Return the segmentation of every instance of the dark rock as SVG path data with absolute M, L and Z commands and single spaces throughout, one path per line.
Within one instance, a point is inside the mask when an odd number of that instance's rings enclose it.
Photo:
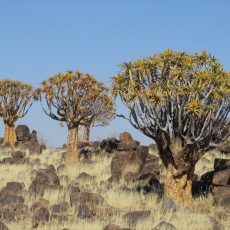
M 6 190 L 8 194 L 18 195 L 21 194 L 22 191 L 24 187 L 24 184 L 23 183 L 15 182 L 7 182 L 5 189 Z
M 30 211 L 34 213 L 34 212 L 43 207 L 44 207 L 48 208 L 49 202 L 48 200 L 41 198 L 41 199 L 33 203 L 30 208 Z
M 132 163 L 136 164 L 140 164 L 146 159 L 147 155 L 144 155 L 142 151 L 118 151 L 116 152 L 115 152 L 114 156 L 111 162 L 111 167 L 112 181 L 116 181 L 120 179 L 124 170 L 127 166 L 128 164 L 132 164 Z
M 230 207 L 230 185 L 225 185 L 227 186 L 218 186 L 213 188 L 212 191 L 213 196 L 215 201 L 218 205 L 226 207 Z
M 193 181 L 192 184 L 192 193 L 193 197 L 200 196 L 207 196 L 211 190 L 212 186 L 212 183 L 204 181 Z
M 90 182 L 95 180 L 95 176 L 92 176 L 84 172 L 80 173 L 76 179 L 78 182 L 78 180 L 82 181 L 86 181 Z
M 47 208 L 43 207 L 42 207 L 38 209 L 34 214 L 32 218 L 32 227 L 34 228 L 36 228 L 40 225 L 42 225 L 48 222 L 50 218 L 50 214 Z
M 212 184 L 213 178 L 214 175 L 216 171 L 214 170 L 212 171 L 206 172 L 206 173 L 202 175 L 200 181 L 205 182 L 210 185 Z
M 122 216 L 122 218 L 130 224 L 132 225 L 136 225 L 138 222 L 142 220 L 150 217 L 151 213 L 151 211 L 132 211 L 134 212 L 130 212 Z
M 29 191 L 34 194 L 37 195 L 41 195 L 43 194 L 45 189 L 50 187 L 53 186 L 59 186 L 60 184 L 59 178 L 58 177 L 54 171 L 50 169 L 39 169 L 34 180 L 33 180 L 31 185 L 30 186 Z
M 161 221 L 158 225 L 153 228 L 152 230 L 177 230 L 177 228 L 172 224 L 165 221 Z
M 12 153 L 12 157 L 17 159 L 21 158 L 25 158 L 26 157 L 26 153 L 24 152 L 18 151 L 16 151 Z
M 1 205 L 16 206 L 19 204 L 23 204 L 24 202 L 24 198 L 22 196 L 18 196 L 12 195 L 8 194 L 10 195 L 6 195 L 0 198 L 0 203 Z
M 30 131 L 28 127 L 29 126 L 23 125 L 18 125 L 16 129 L 16 133 L 17 141 L 24 142 L 29 141 L 30 139 Z
M 93 218 L 96 214 L 96 212 L 94 208 L 93 207 L 86 204 L 80 203 L 77 207 L 77 216 L 84 219 L 87 218 Z
M 216 160 L 215 158 L 214 164 L 214 168 L 216 171 L 223 170 L 229 168 L 230 168 L 230 159 L 225 159 L 217 158 Z
M 230 185 L 230 168 L 227 168 L 227 169 L 220 171 L 219 171 L 214 174 L 212 183 L 215 185 Z
M 58 204 L 54 205 L 51 207 L 52 213 L 53 215 L 53 213 L 58 214 L 67 212 L 69 208 L 69 206 L 67 202 L 65 202 Z
M 71 189 L 70 200 L 71 205 L 82 204 L 89 204 L 89 206 L 94 206 L 98 205 L 102 203 L 104 199 L 98 194 L 94 193 L 84 192 L 79 192 L 72 190 Z
M 164 193 L 164 185 L 160 183 L 157 179 L 151 178 L 146 184 L 141 186 L 137 186 L 137 191 L 143 191 L 144 194 L 151 193 L 155 193 L 160 197 L 162 197 Z
M 14 162 L 14 158 L 10 157 L 7 157 L 3 158 L 1 163 L 4 164 L 13 164 Z
M 29 149 L 30 153 L 38 153 L 38 154 L 42 153 L 43 149 L 44 151 L 44 146 L 39 144 L 38 142 L 27 142 L 23 145 Z
M 0 221 L 0 230 L 9 230 L 9 229 L 4 223 Z
M 135 143 L 134 141 L 129 143 L 121 142 L 119 143 L 117 147 L 117 150 L 120 151 L 127 151 L 136 150 L 137 146 L 136 141 Z
M 34 130 L 33 130 L 30 135 L 30 142 L 38 142 L 37 137 L 37 132 Z
M 136 180 L 144 180 L 149 178 L 153 178 L 159 180 L 160 178 L 160 171 L 159 167 L 158 160 L 157 158 L 152 158 L 152 159 L 144 161 L 141 165 L 140 168 L 140 170 L 137 176 Z
M 5 205 L 1 206 L 0 204 L 0 215 L 1 219 L 8 222 L 15 221 L 16 221 L 16 215 L 14 209 L 12 207 Z
M 114 138 L 109 138 L 105 140 L 104 139 L 101 143 L 100 141 L 99 147 L 109 153 L 112 153 L 114 149 L 115 150 L 116 150 L 119 142 L 121 142 Z

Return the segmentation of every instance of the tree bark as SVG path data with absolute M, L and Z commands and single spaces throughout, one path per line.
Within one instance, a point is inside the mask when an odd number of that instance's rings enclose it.
M 69 163 L 74 163 L 79 161 L 78 150 L 77 146 L 78 142 L 78 127 L 74 127 L 76 128 L 68 128 L 68 132 L 67 149 L 67 159 Z
M 82 127 L 84 127 L 80 125 L 79 127 L 78 125 L 78 134 L 77 138 L 78 142 L 82 142 L 83 139 L 82 134 Z
M 84 126 L 84 130 L 83 141 L 85 142 L 89 142 L 90 132 L 90 125 L 86 125 Z
M 193 207 L 192 188 L 192 181 L 194 173 L 194 168 L 192 168 L 189 171 L 178 176 L 175 176 L 176 172 L 176 170 L 170 163 L 167 168 L 167 171 L 164 182 L 164 190 L 165 196 L 170 197 L 175 203 L 188 207 Z
M 16 132 L 15 125 L 16 124 L 10 125 L 6 123 L 4 123 L 5 127 L 4 139 L 4 143 L 9 143 L 13 146 L 14 146 L 17 140 L 16 136 Z

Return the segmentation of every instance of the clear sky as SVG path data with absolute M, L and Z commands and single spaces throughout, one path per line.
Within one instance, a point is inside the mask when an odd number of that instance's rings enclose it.
M 141 0 L 116 0 L 112 1 L 104 0 L 41 0 L 37 1 L 25 0 L 0 0 L 0 79 L 9 78 L 31 83 L 36 88 L 41 81 L 58 72 L 79 69 L 83 72 L 91 73 L 99 80 L 109 86 L 111 77 L 118 73 L 120 63 L 164 51 L 168 47 L 176 51 L 184 51 L 193 52 L 205 49 L 212 54 L 218 57 L 226 69 L 230 69 L 230 0 L 194 0 L 190 1 L 180 0 Z M 47 116 L 42 112 L 40 104 L 36 103 L 25 118 L 18 121 L 17 124 L 28 124 L 30 128 L 36 130 L 47 139 L 52 146 L 60 146 L 66 141 L 67 133 L 66 128 L 61 128 L 58 123 Z M 128 131 L 143 144 L 148 144 L 153 141 L 137 131 L 121 118 L 117 118 L 107 127 L 93 129 L 91 139 L 101 139 L 108 136 L 118 136 L 121 131 Z M 119 113 L 125 110 L 119 102 L 117 108 Z M 0 120 L 0 136 L 3 136 L 3 124 Z

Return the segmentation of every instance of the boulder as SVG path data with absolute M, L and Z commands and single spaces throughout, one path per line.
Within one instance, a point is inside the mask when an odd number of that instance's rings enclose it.
M 45 145 L 41 145 L 37 142 L 29 142 L 31 141 L 27 142 L 24 144 L 25 145 L 23 146 L 28 148 L 30 153 L 38 153 L 38 154 L 42 153 L 42 151 L 46 149 Z
M 39 169 L 34 180 L 32 182 L 29 189 L 30 193 L 37 195 L 41 195 L 43 194 L 45 189 L 50 187 L 53 186 L 59 186 L 60 184 L 60 183 L 59 179 L 54 170 L 49 169 Z
M 91 182 L 95 180 L 95 176 L 92 176 L 84 172 L 83 172 L 81 173 L 80 173 L 76 179 L 78 181 L 82 181 L 87 182 L 85 181 L 90 182 Z
M 127 220 L 127 223 L 131 225 L 135 225 L 140 221 L 150 217 L 151 213 L 151 211 L 133 211 L 131 212 L 130 212 L 122 216 L 122 217 L 126 222 Z
M 70 195 L 70 201 L 71 205 L 86 204 L 90 206 L 94 206 L 98 205 L 102 203 L 104 199 L 103 198 L 101 195 L 95 193 L 85 192 L 78 192 L 78 189 L 74 190 L 72 188 Z
M 27 207 L 24 203 L 24 199 L 22 196 L 24 185 L 20 183 L 16 182 L 8 182 L 4 188 L 0 191 L 0 215 L 4 220 L 11 221 L 15 221 L 16 219 L 20 219 L 27 211 Z
M 227 169 L 220 171 L 216 172 L 213 177 L 212 183 L 214 184 L 212 185 L 230 185 L 230 168 L 227 168 Z
M 100 149 L 104 150 L 109 153 L 111 153 L 115 150 L 116 150 L 118 145 L 120 141 L 114 138 L 109 138 L 105 140 L 102 141 L 102 143 L 101 141 L 99 145 Z
M 43 207 L 42 207 L 38 209 L 34 214 L 32 218 L 32 226 L 33 228 L 37 228 L 39 226 L 44 224 L 48 222 L 50 218 L 50 214 L 47 208 Z
M 1 163 L 4 164 L 13 164 L 15 162 L 14 158 L 10 157 L 6 157 L 2 159 Z
M 38 142 L 37 136 L 37 132 L 34 130 L 33 130 L 30 135 L 30 142 Z
M 50 212 L 57 214 L 67 212 L 69 208 L 69 206 L 67 202 L 63 202 L 52 206 L 51 209 L 52 211 Z
M 16 133 L 17 141 L 21 142 L 25 142 L 30 140 L 30 131 L 28 127 L 29 126 L 23 125 L 18 125 L 16 129 Z
M 212 192 L 214 199 L 218 205 L 226 207 L 230 207 L 230 185 L 225 185 L 227 186 L 217 186 L 212 189 Z
M 55 219 L 59 221 L 59 222 L 62 221 L 67 221 L 68 219 L 68 213 L 67 213 L 69 209 L 69 206 L 67 202 L 63 202 L 52 206 L 51 209 L 51 219 Z
M 43 207 L 44 207 L 48 208 L 49 204 L 49 201 L 45 199 L 42 198 L 32 204 L 30 208 L 30 211 L 33 213 L 37 211 L 39 209 Z
M 116 151 L 113 158 L 111 162 L 111 175 L 112 173 L 111 180 L 114 181 L 118 181 L 121 177 L 123 172 L 129 163 L 130 164 L 140 164 L 146 160 L 147 154 L 144 152 L 138 149 L 137 151 Z
M 217 172 L 219 170 L 223 170 L 229 168 L 230 168 L 230 159 L 226 159 L 216 158 L 214 161 L 214 168 Z
M 77 216 L 84 219 L 87 218 L 93 218 L 96 214 L 95 207 L 90 206 L 87 204 L 80 203 L 77 207 L 76 213 L 77 211 Z
M 135 141 L 129 143 L 121 142 L 119 143 L 117 147 L 117 150 L 120 151 L 127 151 L 136 150 L 137 146 L 138 146 L 136 142 L 133 142 Z

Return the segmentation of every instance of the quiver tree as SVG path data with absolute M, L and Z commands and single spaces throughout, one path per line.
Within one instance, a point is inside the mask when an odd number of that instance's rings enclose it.
M 195 165 L 205 152 L 211 149 L 225 137 L 229 136 L 229 132 L 222 132 L 227 124 L 227 118 L 230 108 L 230 77 L 229 73 L 225 72 L 215 57 L 208 55 L 204 51 L 200 54 L 190 54 L 183 52 L 175 52 L 168 50 L 163 53 L 144 59 L 128 63 L 124 63 L 120 73 L 113 78 L 113 94 L 120 97 L 125 106 L 129 109 L 129 116 L 119 115 L 128 120 L 131 125 L 155 141 L 158 147 L 160 157 L 167 170 L 167 174 L 164 181 L 165 185 L 165 195 L 174 199 L 177 203 L 181 203 L 188 206 L 192 205 L 192 196 L 191 189 L 194 170 Z
M 3 120 L 5 127 L 4 139 L 4 143 L 8 142 L 12 145 L 14 145 L 16 141 L 16 137 L 15 124 L 18 119 L 23 117 L 26 115 L 30 108 L 33 102 L 33 90 L 31 85 L 23 83 L 19 81 L 7 80 L 0 80 L 0 115 Z
M 94 108 L 99 97 L 109 90 L 107 88 L 103 87 L 103 83 L 97 82 L 95 78 L 88 74 L 83 74 L 78 71 L 76 72 L 67 72 L 58 74 L 51 77 L 47 80 L 45 80 L 41 83 L 41 87 L 36 90 L 36 96 L 40 99 L 44 112 L 53 119 L 61 122 L 65 122 L 67 126 L 68 130 L 67 150 L 68 154 L 68 158 L 69 162 L 74 162 L 78 160 L 78 153 L 77 149 L 78 139 L 78 132 L 79 126 L 87 125 L 90 120 L 93 116 Z
M 104 87 L 99 86 L 98 93 L 97 97 L 95 99 L 92 103 L 90 107 L 90 112 L 87 117 L 86 115 L 84 121 L 84 124 L 85 122 L 83 133 L 83 141 L 85 142 L 89 142 L 90 132 L 90 128 L 92 127 L 105 126 L 109 124 L 115 117 L 115 110 L 113 100 L 111 96 L 109 94 L 109 89 Z

